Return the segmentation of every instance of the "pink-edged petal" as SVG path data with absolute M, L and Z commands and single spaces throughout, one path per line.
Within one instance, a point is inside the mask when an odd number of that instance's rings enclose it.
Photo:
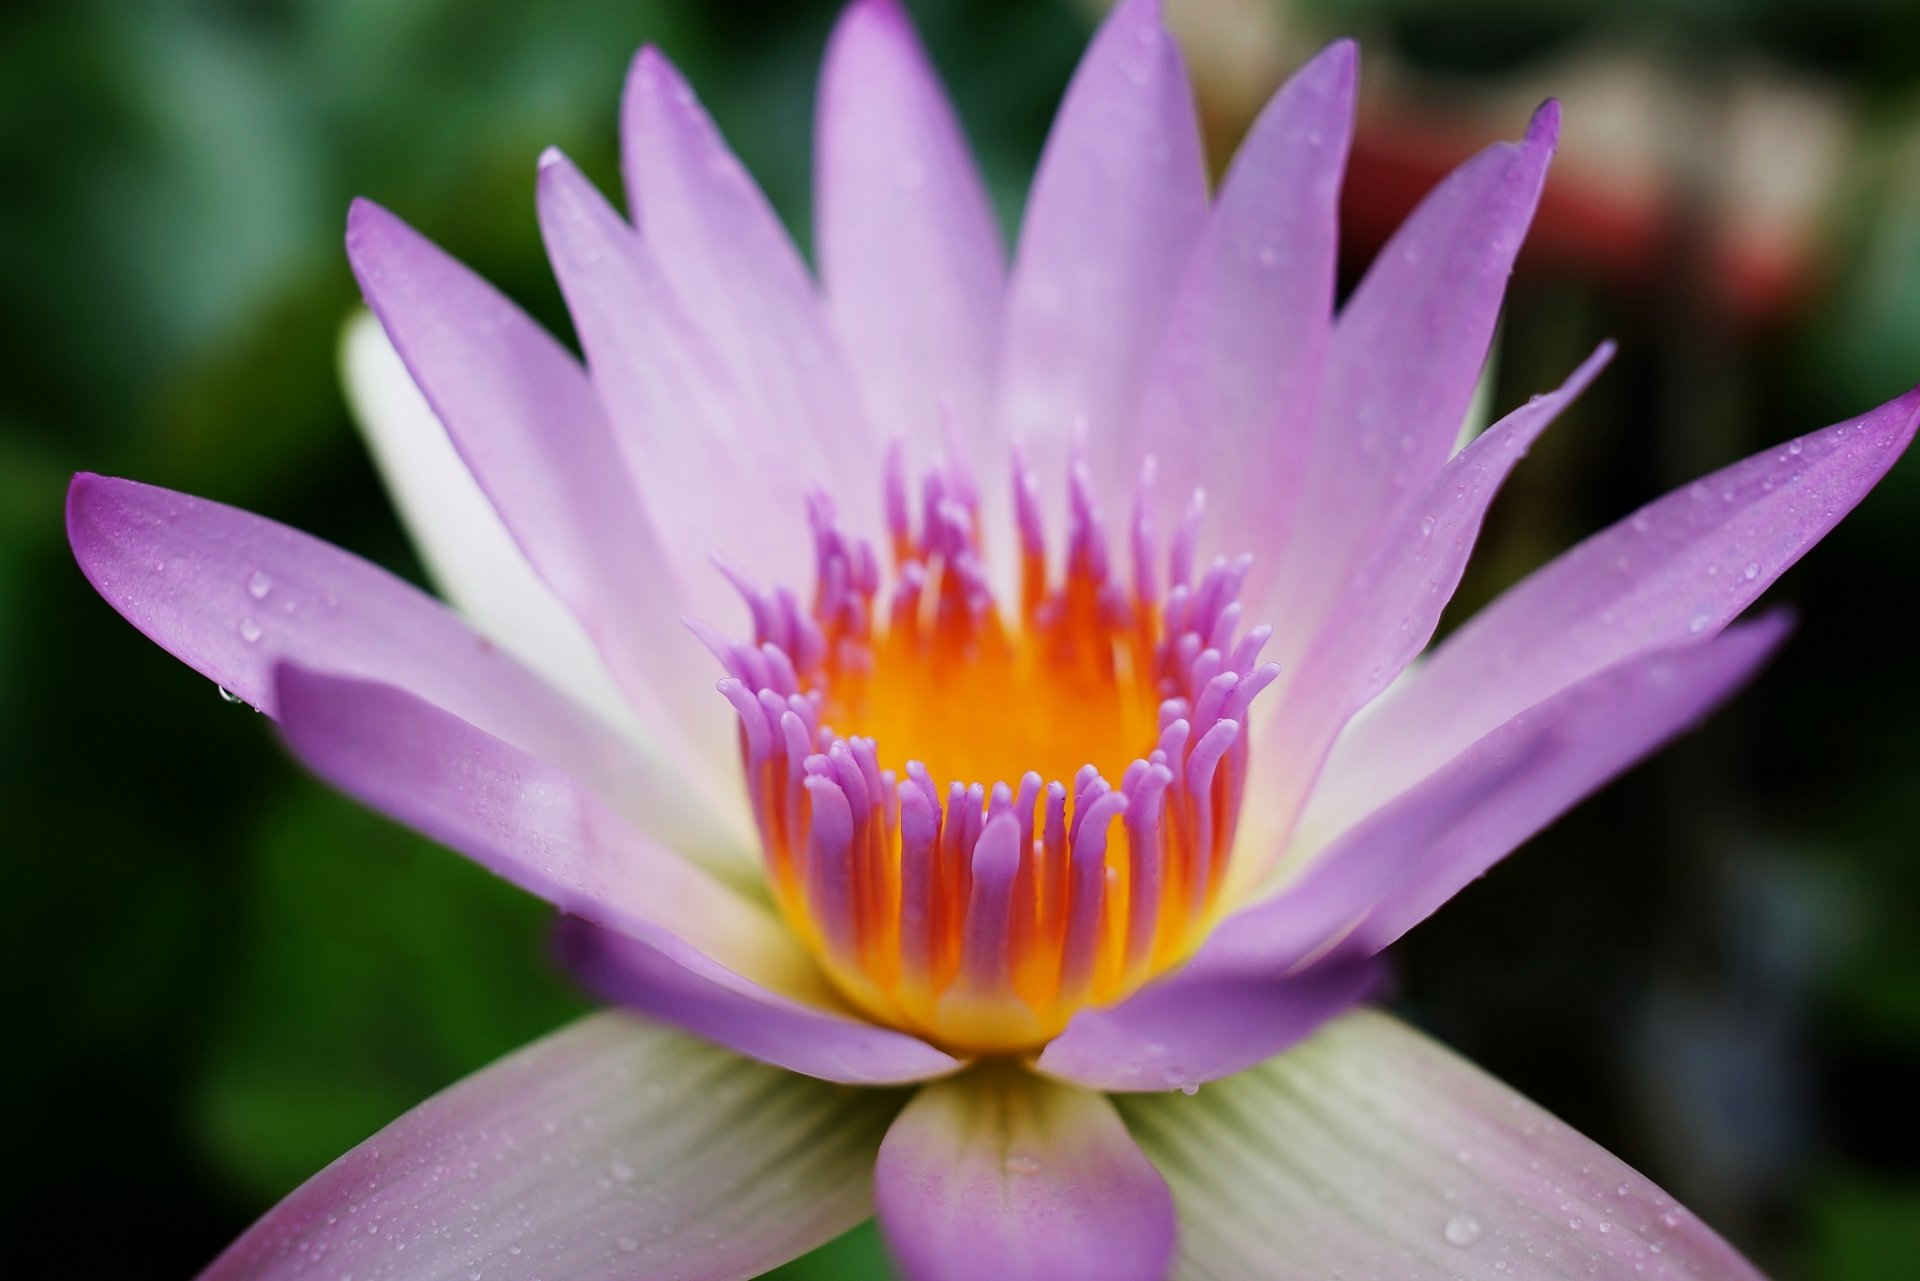
M 100 595 L 154 641 L 240 699 L 279 719 L 282 714 L 271 671 L 282 660 L 399 686 L 526 753 L 548 762 L 650 829 L 699 851 L 715 838 L 715 824 L 676 789 L 655 786 L 654 760 L 476 633 L 439 602 L 380 568 L 297 530 L 222 504 L 131 481 L 81 474 L 71 484 L 67 507 L 68 534 L 77 562 Z
M 997 352 L 1005 269 L 999 227 L 958 122 L 898 0 L 857 0 L 844 11 L 831 39 L 823 68 L 816 119 L 815 201 L 817 250 L 829 313 L 863 391 L 872 421 L 883 435 L 936 441 L 944 402 L 973 433 L 987 427 L 993 363 Z
M 1063 483 L 1072 432 L 1083 423 L 1095 442 L 1114 440 L 1129 430 L 1135 392 L 1206 216 L 1207 192 L 1192 95 L 1179 49 L 1162 24 L 1160 0 L 1122 0 L 1096 35 L 1072 79 L 1041 158 L 1021 227 L 1009 292 L 999 390 L 1001 430 L 1025 440 L 1036 472 L 1048 486 Z M 1094 476 L 1106 495 L 1129 494 L 1136 476 L 1118 472 Z M 1114 449 L 1093 449 L 1090 464 L 1132 468 Z
M 618 816 L 559 770 L 394 686 L 328 675 L 284 663 L 276 671 L 275 690 L 283 736 L 294 754 L 329 783 L 371 807 L 466 855 L 495 874 L 577 916 L 645 939 L 679 941 L 754 983 L 827 1006 L 835 1004 L 797 940 L 768 911 L 747 900 Z
M 1335 831 L 1426 775 L 1512 715 L 1590 674 L 1644 650 L 1712 635 L 1736 616 L 1856 505 L 1902 454 L 1920 422 L 1920 388 L 1870 412 L 1750 457 L 1664 497 L 1582 543 L 1536 572 L 1475 616 L 1343 735 L 1309 804 L 1304 827 L 1312 835 Z
M 912 1036 L 785 997 L 722 967 L 694 949 L 671 939 L 655 942 L 601 928 L 579 917 L 563 918 L 557 938 L 558 952 L 570 971 L 599 996 L 766 1063 L 825 1080 L 858 1085 L 904 1084 L 945 1076 L 961 1067 L 960 1061 Z
M 466 465 L 372 313 L 359 310 L 344 328 L 341 349 L 342 382 L 350 407 L 390 497 L 437 591 L 482 632 L 554 686 L 638 742 L 648 737 L 581 624 L 533 569 Z
M 1154 1281 L 1165 1274 L 1177 1231 L 1166 1183 L 1141 1153 L 1108 1100 L 1099 1095 L 1003 1065 L 992 1066 L 924 1087 L 898 1116 L 879 1149 L 874 1192 L 881 1232 L 907 1281 Z
M 898 1092 L 849 1089 L 768 1067 L 622 1012 L 589 1017 L 526 1047 L 425 1102 L 310 1179 L 259 1221 L 203 1273 L 200 1281 L 281 1281 L 318 1276 L 403 1281 L 537 1276 L 602 1281 L 655 1277 L 687 1281 L 732 1281 L 778 1266 L 856 1225 L 871 1214 L 871 1171 L 875 1152 L 903 1097 Z
M 1289 538 L 1270 578 L 1257 563 L 1249 589 L 1250 616 L 1269 618 L 1277 628 L 1272 656 L 1286 666 L 1304 650 L 1359 558 L 1389 520 L 1428 484 L 1452 450 L 1489 345 L 1511 268 L 1536 206 L 1558 132 L 1558 106 L 1550 101 L 1536 114 L 1523 141 L 1491 147 L 1463 165 L 1432 192 L 1386 245 L 1336 320 L 1318 408 L 1315 436 Z
M 1174 1277 L 1223 1281 L 1316 1281 L 1331 1276 L 1393 1277 L 1397 1281 L 1598 1279 L 1614 1281 L 1759 1281 L 1759 1274 L 1733 1248 L 1639 1173 L 1499 1082 L 1394 1019 L 1373 1011 L 1355 1011 L 1283 1056 L 1189 1096 L 1124 1095 L 1117 1104 L 1132 1134 L 1172 1187 L 1182 1226 Z
M 1538 716 L 1524 712 L 1468 750 L 1462 772 L 1484 767 L 1477 762 L 1524 758 L 1524 774 L 1472 812 L 1403 876 L 1359 926 L 1352 944 L 1367 951 L 1384 948 L 1574 804 L 1701 718 L 1745 684 L 1772 655 L 1791 628 L 1786 615 L 1773 615 L 1727 631 L 1706 644 L 1661 651 L 1631 659 L 1545 702 Z M 1529 719 L 1542 734 L 1529 746 Z
M 468 466 L 536 570 L 586 628 L 652 734 L 678 757 L 692 749 L 685 784 L 700 789 L 716 809 L 735 801 L 733 731 L 710 687 L 711 658 L 680 622 L 674 578 L 589 379 L 572 355 L 505 296 L 381 207 L 363 200 L 354 203 L 348 220 L 347 251 L 366 298 Z
M 805 539 L 793 537 L 804 521 L 804 488 L 833 476 L 823 455 L 808 456 L 793 413 L 756 411 L 739 371 L 699 325 L 665 276 L 664 261 L 618 214 L 566 158 L 550 150 L 541 160 L 538 190 L 539 217 L 547 250 L 623 455 L 675 569 L 682 597 L 704 619 L 732 617 L 737 601 L 711 561 L 715 556 L 778 582 L 802 582 L 811 560 Z
M 1271 783 L 1250 793 L 1256 828 L 1284 831 L 1336 736 L 1357 710 L 1373 700 L 1427 644 L 1467 565 L 1487 511 L 1505 479 L 1532 444 L 1612 358 L 1613 346 L 1605 343 L 1554 392 L 1535 397 L 1470 442 L 1445 465 L 1420 496 L 1393 521 L 1349 581 L 1295 678 L 1284 684 L 1263 737 L 1260 770 Z
M 1371 961 L 1344 959 L 1289 976 L 1269 967 L 1213 964 L 1204 951 L 1190 965 L 1109 1008 L 1082 1011 L 1044 1050 L 1035 1064 L 1040 1073 L 1094 1089 L 1115 1092 L 1190 1090 L 1254 1066 L 1306 1038 L 1328 1020 L 1377 994 L 1382 975 Z
M 1371 954 L 1385 947 L 1571 806 L 1693 724 L 1744 684 L 1784 640 L 1789 625 L 1785 616 L 1773 615 L 1728 629 L 1715 638 L 1631 658 L 1515 716 L 1414 787 L 1383 805 L 1319 852 L 1281 892 L 1228 918 L 1209 939 L 1189 970 L 1287 972 L 1339 939 L 1341 954 Z
M 1371 995 L 1371 957 L 1579 800 L 1696 720 L 1745 681 L 1783 639 L 1785 620 L 1774 617 L 1701 643 L 1628 661 L 1513 719 L 1417 787 L 1394 799 L 1335 841 L 1279 893 L 1226 919 L 1185 966 L 1113 1008 L 1084 1012 L 1042 1053 L 1039 1070 L 1097 1088 L 1128 1092 L 1194 1085 L 1245 1069 L 1307 1036 L 1323 1022 Z
M 1307 457 L 1332 318 L 1339 192 L 1352 129 L 1356 55 L 1352 41 L 1339 41 L 1300 70 L 1269 102 L 1238 149 L 1189 263 L 1141 391 L 1134 453 L 1156 457 L 1160 493 L 1181 504 L 1196 487 L 1206 490 L 1208 516 L 1204 532 L 1232 541 L 1227 554 L 1281 545 L 1293 496 Z M 1194 448 L 1196 434 L 1204 434 L 1205 449 Z
M 622 160 L 633 221 L 655 252 L 668 286 L 727 366 L 764 437 L 791 436 L 824 476 L 857 476 L 870 467 L 875 437 L 804 263 L 762 192 L 726 144 L 680 73 L 656 48 L 641 50 L 630 69 L 622 104 Z

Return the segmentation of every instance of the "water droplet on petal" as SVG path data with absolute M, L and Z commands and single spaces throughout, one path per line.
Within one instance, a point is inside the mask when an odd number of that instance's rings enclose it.
M 615 1180 L 621 1182 L 629 1182 L 634 1179 L 636 1172 L 633 1166 L 622 1158 L 616 1157 L 608 1164 L 608 1173 Z
M 249 644 L 258 643 L 263 633 L 260 624 L 251 617 L 243 617 L 238 624 L 238 631 L 243 641 Z
M 1696 635 L 1705 631 L 1712 621 L 1709 614 L 1702 612 L 1693 616 L 1688 625 L 1689 632 Z
M 1007 1173 L 1022 1176 L 1033 1176 L 1041 1172 L 1043 1165 L 1038 1157 L 1029 1152 L 1015 1150 L 1007 1155 L 1004 1161 L 1004 1168 Z
M 1472 1214 L 1461 1213 L 1450 1217 L 1444 1225 L 1443 1234 L 1446 1241 L 1453 1245 L 1463 1247 L 1473 1244 L 1481 1235 L 1481 1224 Z
M 236 704 L 240 704 L 244 702 L 241 696 L 224 686 L 217 686 L 218 695 L 224 702 Z
M 263 571 L 256 571 L 247 579 L 246 588 L 249 594 L 256 600 L 264 600 L 272 590 L 273 582 L 272 577 Z

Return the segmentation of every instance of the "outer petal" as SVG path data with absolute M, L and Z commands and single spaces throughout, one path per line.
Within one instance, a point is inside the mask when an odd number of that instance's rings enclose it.
M 1867 414 L 1748 458 L 1667 496 L 1586 541 L 1532 575 L 1471 620 L 1343 736 L 1309 805 L 1305 826 L 1311 836 L 1334 832 L 1425 775 L 1523 708 L 1603 668 L 1646 649 L 1711 635 L 1736 616 L 1845 515 L 1898 459 L 1920 422 L 1920 388 Z
M 1514 717 L 1418 785 L 1375 811 L 1314 857 L 1287 889 L 1223 922 L 1190 967 L 1169 984 L 1194 983 L 1216 972 L 1287 972 L 1342 938 L 1341 952 L 1370 954 L 1385 947 L 1561 813 L 1699 719 L 1738 688 L 1770 657 L 1787 632 L 1787 619 L 1775 614 L 1705 642 L 1662 650 L 1621 663 Z
M 862 386 L 871 418 L 883 435 L 936 440 L 940 402 L 947 401 L 974 433 L 985 429 L 1004 284 L 1004 263 L 999 228 L 958 122 L 898 0 L 856 0 L 841 17 L 825 56 L 816 119 L 815 199 L 817 248 L 830 314 Z
M 1173 1188 L 1183 1230 L 1175 1277 L 1221 1281 L 1305 1281 L 1334 1275 L 1426 1278 L 1614 1278 L 1638 1281 L 1758 1281 L 1759 1275 L 1735 1250 L 1637 1172 L 1479 1070 L 1385 1015 L 1364 1010 L 1349 1015 L 1287 1054 L 1196 1095 L 1130 1095 L 1118 1101 L 1128 1126 Z
M 1330 1019 L 1375 995 L 1381 985 L 1379 968 L 1367 961 L 1342 960 L 1289 976 L 1272 967 L 1212 964 L 1203 951 L 1188 967 L 1140 991 L 1112 1008 L 1082 1011 L 1042 1053 L 1035 1066 L 1044 1074 L 1095 1089 L 1118 1092 L 1188 1090 L 1241 1071 L 1299 1043 Z
M 275 687 L 286 742 L 301 760 L 340 790 L 468 856 L 502 877 L 578 916 L 659 943 L 690 946 L 749 980 L 828 1006 L 833 1003 L 796 940 L 774 918 L 621 819 L 555 768 L 392 686 L 325 675 L 282 664 Z
M 936 1078 L 957 1070 L 962 1063 L 917 1038 L 784 997 L 727 970 L 692 949 L 662 945 L 600 928 L 571 916 L 562 920 L 557 942 L 563 960 L 577 977 L 603 998 L 664 1021 L 753 1058 L 821 1079 L 859 1085 L 899 1084 Z
M 1178 47 L 1162 25 L 1159 0 L 1123 0 L 1096 34 L 1067 91 L 1038 168 L 1022 224 L 1010 290 L 1001 372 L 1000 403 L 1002 429 L 1028 441 L 1038 473 L 1046 485 L 1063 484 L 1070 431 L 1084 422 L 1098 441 L 1128 430 L 1138 380 L 1166 319 L 1166 311 L 1206 216 L 1207 194 L 1191 91 Z M 1129 492 L 1133 474 L 1096 475 L 1107 495 Z M 1088 461 L 1097 466 L 1120 451 L 1096 448 Z
M 383 570 L 308 535 L 231 507 L 134 482 L 81 474 L 68 494 L 68 534 L 77 560 L 95 589 L 143 633 L 216 683 L 271 716 L 281 715 L 271 670 L 281 659 L 401 686 L 468 723 L 556 767 L 653 830 L 700 851 L 715 829 L 676 789 L 654 787 L 650 757 L 479 636 L 437 601 Z
M 684 79 L 657 48 L 641 50 L 630 71 L 623 102 L 622 147 L 630 210 L 636 224 L 653 247 L 670 288 L 732 372 L 766 440 L 791 435 L 823 476 L 856 476 L 871 468 L 874 436 L 803 263 L 761 192 L 725 143 Z M 878 486 L 872 496 L 847 494 L 846 501 L 870 501 L 878 511 Z
M 1285 683 L 1263 739 L 1260 770 L 1270 784 L 1254 789 L 1249 798 L 1255 829 L 1284 833 L 1336 736 L 1352 716 L 1385 688 L 1428 642 L 1467 565 L 1487 511 L 1508 474 L 1544 430 L 1581 393 L 1612 356 L 1612 344 L 1604 344 L 1554 392 L 1535 397 L 1462 448 L 1387 529 L 1349 581 L 1295 679 Z M 1277 856 L 1281 841 L 1275 838 L 1271 847 Z
M 925 1087 L 900 1114 L 881 1145 L 875 1177 L 875 1195 L 881 1231 L 908 1281 L 1157 1281 L 1166 1270 L 1175 1240 L 1174 1209 L 1165 1182 L 1141 1153 L 1106 1098 L 1045 1080 L 1006 1064 Z
M 1511 267 L 1537 203 L 1558 130 L 1558 107 L 1549 101 L 1536 115 L 1522 143 L 1492 147 L 1464 165 L 1430 194 L 1381 252 L 1337 319 L 1300 504 L 1273 579 L 1257 566 L 1249 585 L 1249 617 L 1271 618 L 1277 628 L 1273 656 L 1286 667 L 1303 651 L 1358 558 L 1391 517 L 1428 483 L 1452 450 L 1489 344 Z
M 743 372 L 703 328 L 667 280 L 663 255 L 653 251 L 564 157 L 550 150 L 542 159 L 538 189 L 540 221 L 546 245 L 603 402 L 652 519 L 673 559 L 683 596 L 698 614 L 711 619 L 733 606 L 730 590 L 711 562 L 712 555 L 781 581 L 798 581 L 810 563 L 805 539 L 793 537 L 804 521 L 803 488 L 833 475 L 829 458 L 808 450 L 793 409 L 759 411 Z
M 373 315 L 357 311 L 343 334 L 341 357 L 343 382 L 354 415 L 411 540 L 439 591 L 486 635 L 562 691 L 641 742 L 647 737 L 582 627 L 532 568 L 462 459 Z
M 903 1096 L 892 1092 L 846 1089 L 766 1067 L 625 1014 L 600 1014 L 576 1023 L 478 1073 L 426 1102 L 309 1180 L 237 1240 L 203 1275 L 202 1281 L 272 1281 L 317 1275 L 411 1281 L 534 1275 L 603 1281 L 645 1276 L 683 1281 L 735 1281 L 796 1257 L 868 1217 L 873 1155 Z
M 1351 41 L 1339 41 L 1298 72 L 1271 100 L 1239 147 L 1185 273 L 1141 392 L 1133 455 L 1155 455 L 1161 492 L 1179 502 L 1204 485 L 1208 502 L 1208 528 L 1232 543 L 1227 553 L 1280 546 L 1308 451 L 1332 318 L 1339 193 L 1353 122 L 1355 51 Z M 1197 433 L 1207 442 L 1204 450 L 1193 447 Z
M 354 204 L 348 223 L 347 251 L 367 298 L 479 483 L 541 576 L 586 628 L 654 736 L 679 752 L 694 748 L 687 784 L 701 788 L 717 810 L 733 800 L 734 755 L 729 719 L 711 690 L 712 659 L 680 623 L 673 577 L 588 377 L 575 359 L 515 304 L 385 210 L 364 200 Z

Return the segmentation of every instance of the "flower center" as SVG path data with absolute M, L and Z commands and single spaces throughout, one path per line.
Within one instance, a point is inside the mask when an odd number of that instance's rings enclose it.
M 1159 591 L 1143 481 L 1131 528 L 1132 581 L 1115 575 L 1084 465 L 1072 468 L 1065 561 L 1057 583 L 1048 574 L 1035 476 L 1016 457 L 1013 486 L 1021 568 L 1017 614 L 1002 616 L 983 563 L 977 490 L 963 468 L 937 462 L 911 497 L 898 448 L 889 453 L 885 494 L 893 573 L 885 590 L 872 546 L 845 533 L 824 496 L 810 500 L 817 578 L 810 607 L 786 589 L 762 590 L 735 579 L 753 614 L 754 643 L 733 643 L 699 629 L 729 673 L 719 686 L 739 715 L 746 780 L 776 901 L 837 986 L 867 1015 L 962 1051 L 1031 1050 L 1058 1033 L 1077 1008 L 1117 1001 L 1192 952 L 1211 923 L 1226 872 L 1247 766 L 1246 709 L 1279 669 L 1255 664 L 1269 629 L 1240 633 L 1237 593 L 1249 563 L 1218 561 L 1196 577 L 1191 570 L 1198 494 L 1167 548 L 1165 596 Z

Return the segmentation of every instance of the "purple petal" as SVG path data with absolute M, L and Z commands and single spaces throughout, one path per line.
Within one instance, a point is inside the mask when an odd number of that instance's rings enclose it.
M 784 997 L 721 967 L 698 952 L 672 940 L 657 943 L 603 929 L 578 917 L 563 918 L 557 941 L 563 962 L 589 989 L 604 998 L 761 1061 L 824 1080 L 859 1085 L 898 1084 L 932 1079 L 956 1071 L 962 1063 L 915 1037 Z
M 1783 642 L 1791 624 L 1784 615 L 1773 615 L 1727 631 L 1709 643 L 1660 651 L 1626 661 L 1519 716 L 1464 753 L 1463 773 L 1524 757 L 1524 771 L 1425 855 L 1363 921 L 1352 943 L 1368 951 L 1384 948 L 1574 804 L 1676 735 L 1691 728 L 1746 683 Z M 1529 746 L 1530 729 L 1545 736 Z
M 845 10 L 831 40 L 822 73 L 816 121 L 816 231 L 820 270 L 832 319 L 863 389 L 872 419 L 883 435 L 937 441 L 941 402 L 945 401 L 975 433 L 985 428 L 1004 286 L 1004 263 L 1000 232 L 978 172 L 947 99 L 898 0 L 857 0 Z
M 1312 448 L 1291 532 L 1266 592 L 1254 582 L 1250 616 L 1270 620 L 1277 628 L 1272 656 L 1286 667 L 1303 651 L 1358 559 L 1401 506 L 1424 488 L 1452 451 L 1484 360 L 1512 266 L 1537 202 L 1558 130 L 1558 107 L 1549 101 L 1536 115 L 1523 142 L 1493 146 L 1465 164 L 1432 192 L 1382 250 L 1339 316 L 1334 329 Z
M 615 1281 L 642 1276 L 691 1281 L 732 1281 L 783 1263 L 849 1229 L 871 1214 L 871 1166 L 882 1135 L 901 1104 L 895 1092 L 846 1089 L 757 1064 L 630 1015 L 609 1013 L 589 1017 L 521 1050 L 425 1102 L 316 1175 L 269 1212 L 203 1273 L 201 1281 L 279 1281 L 319 1275 L 425 1281 L 451 1277 L 563 1276 L 581 1281 Z
M 1037 474 L 1050 486 L 1065 478 L 1070 434 L 1083 421 L 1097 442 L 1128 431 L 1135 391 L 1206 215 L 1207 193 L 1192 95 L 1178 47 L 1162 25 L 1159 0 L 1126 0 L 1111 13 L 1087 51 L 1067 91 L 1036 173 L 1021 229 L 1009 293 L 1000 393 L 1002 431 L 1025 439 Z M 1136 479 L 1130 470 L 1095 475 L 1105 495 L 1126 495 Z M 1088 461 L 1128 470 L 1137 464 L 1114 450 L 1095 449 Z
M 589 363 L 591 373 L 650 515 L 674 561 L 683 597 L 702 618 L 731 617 L 738 601 L 710 560 L 713 555 L 777 582 L 802 582 L 810 562 L 806 539 L 793 536 L 804 527 L 803 488 L 833 475 L 824 456 L 808 453 L 792 412 L 759 414 L 740 372 L 700 326 L 666 279 L 662 257 L 635 233 L 570 162 L 551 150 L 542 159 L 538 190 L 540 222 L 550 258 Z
M 539 577 L 479 485 L 374 316 L 360 310 L 344 329 L 341 353 L 342 378 L 349 405 L 395 508 L 437 592 L 483 633 L 573 700 L 599 714 L 626 736 L 643 743 L 649 738 L 580 622 Z
M 1770 616 L 1712 639 L 1629 659 L 1510 719 L 1421 783 L 1380 808 L 1317 854 L 1288 889 L 1223 921 L 1190 968 L 1287 972 L 1340 937 L 1342 953 L 1370 954 L 1385 947 L 1567 809 L 1699 719 L 1751 677 L 1784 639 L 1788 624 L 1781 616 Z
M 461 852 L 496 874 L 575 915 L 642 938 L 683 942 L 740 975 L 790 994 L 832 1004 L 812 962 L 781 923 L 675 853 L 655 843 L 551 766 L 394 686 L 319 674 L 285 663 L 277 669 L 276 694 L 284 737 L 294 754 L 331 784 L 369 806 Z
M 558 768 L 601 797 L 664 834 L 712 833 L 714 824 L 674 789 L 654 786 L 651 760 L 470 629 L 437 601 L 379 568 L 305 534 L 231 507 L 139 483 L 84 474 L 76 477 L 68 494 L 68 533 L 77 561 L 97 591 L 146 635 L 220 686 L 271 716 L 282 715 L 271 673 L 280 660 L 400 686 L 450 714 Z
M 699 766 L 686 781 L 719 792 L 719 778 L 730 785 L 711 802 L 731 801 L 735 749 L 727 718 L 710 691 L 711 658 L 680 622 L 673 576 L 594 391 L 579 363 L 511 301 L 388 212 L 362 199 L 349 214 L 347 249 L 365 295 L 453 442 L 535 568 L 585 626 L 651 731 L 676 750 L 695 749 Z
M 1356 54 L 1351 41 L 1339 41 L 1298 72 L 1271 100 L 1239 147 L 1184 275 L 1141 393 L 1135 454 L 1157 458 L 1159 492 L 1179 504 L 1197 487 L 1207 490 L 1208 531 L 1232 531 L 1231 553 L 1279 546 L 1308 449 L 1332 317 L 1339 191 L 1352 128 Z M 1194 431 L 1204 427 L 1207 450 L 1193 449 Z
M 1294 976 L 1270 968 L 1211 964 L 1205 949 L 1189 965 L 1111 1008 L 1082 1011 L 1042 1053 L 1035 1067 L 1044 1074 L 1091 1088 L 1115 1092 L 1189 1090 L 1249 1068 L 1298 1043 L 1331 1019 L 1377 993 L 1380 977 L 1377 966 L 1364 960 L 1318 966 Z
M 1177 1231 L 1166 1183 L 1141 1153 L 1106 1098 L 1004 1065 L 927 1086 L 917 1094 L 886 1134 L 875 1171 L 875 1197 L 881 1231 L 907 1281 L 1152 1281 L 1165 1275 Z
M 1357 710 L 1373 700 L 1427 644 L 1467 565 L 1486 513 L 1505 478 L 1538 437 L 1586 387 L 1612 357 L 1613 345 L 1605 343 L 1553 393 L 1537 396 L 1480 435 L 1448 462 L 1420 496 L 1390 525 L 1346 585 L 1323 630 L 1292 680 L 1286 682 L 1263 737 L 1260 770 L 1271 785 L 1254 789 L 1249 799 L 1282 831 L 1311 783 L 1332 741 Z
M 1752 603 L 1769 584 L 1840 521 L 1900 457 L 1920 421 L 1920 388 L 1869 413 L 1751 457 L 1668 495 L 1586 541 L 1538 571 L 1469 621 L 1340 741 L 1308 809 L 1307 824 L 1317 831 L 1335 830 L 1423 777 L 1518 711 L 1622 659 L 1648 649 L 1711 636 Z
M 1117 1100 L 1126 1124 L 1173 1189 L 1182 1228 L 1176 1274 L 1228 1281 L 1313 1281 L 1333 1275 L 1440 1281 L 1444 1278 L 1601 1279 L 1629 1281 L 1759 1281 L 1759 1275 L 1733 1248 L 1639 1173 L 1478 1069 L 1383 1014 L 1358 1010 L 1283 1056 L 1202 1090 L 1198 1095 L 1127 1095 Z
M 857 476 L 870 467 L 876 442 L 803 262 L 757 185 L 727 146 L 684 79 L 657 48 L 644 48 L 631 66 L 623 103 L 622 147 L 630 210 L 675 297 L 725 363 L 764 436 L 791 435 L 800 443 L 804 455 L 831 477 Z M 867 496 L 846 494 L 847 503 Z

